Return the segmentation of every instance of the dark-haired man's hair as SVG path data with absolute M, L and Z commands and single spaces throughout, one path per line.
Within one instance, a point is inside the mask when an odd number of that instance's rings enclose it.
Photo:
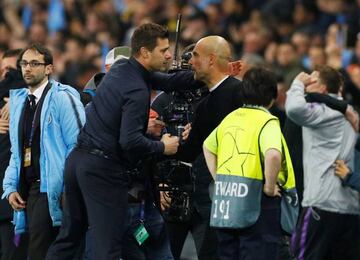
M 147 23 L 138 27 L 134 32 L 131 39 L 131 45 L 132 55 L 136 57 L 140 54 L 140 51 L 141 47 L 144 47 L 150 51 L 153 51 L 157 44 L 157 40 L 158 38 L 163 39 L 165 39 L 169 37 L 169 32 L 167 28 L 163 26 L 153 23 Z
M 31 44 L 22 50 L 22 51 L 19 56 L 20 59 L 22 59 L 24 53 L 29 50 L 34 50 L 43 55 L 44 57 L 44 63 L 45 61 L 46 65 L 53 64 L 53 57 L 49 49 L 46 48 L 46 47 L 39 43 L 34 43 L 32 44 Z
M 324 65 L 320 65 L 315 67 L 315 71 L 318 71 L 320 80 L 326 87 L 328 92 L 330 93 L 337 94 L 344 83 L 344 79 L 342 74 L 337 70 L 329 66 Z
M 252 68 L 246 72 L 243 78 L 243 86 L 242 88 L 244 100 L 245 105 L 250 105 L 267 107 L 271 104 L 272 100 L 277 98 L 277 79 L 276 74 L 272 72 L 263 68 L 256 67 Z

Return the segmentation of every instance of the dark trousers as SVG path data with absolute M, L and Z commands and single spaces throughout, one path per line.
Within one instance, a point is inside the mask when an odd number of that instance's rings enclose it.
M 207 260 L 216 259 L 217 251 L 217 240 L 215 231 L 209 227 L 209 218 L 204 218 L 194 209 L 191 220 L 183 223 L 175 222 L 167 222 L 167 225 L 169 233 L 171 248 L 174 258 L 175 259 L 180 259 L 181 254 L 185 240 L 190 231 L 194 240 L 197 253 L 199 260 L 205 259 Z
M 280 208 L 276 209 L 262 209 L 260 216 L 256 223 L 252 226 L 242 229 L 217 229 L 218 240 L 219 242 L 218 249 L 219 259 L 222 260 L 276 260 L 278 255 L 279 246 L 281 237 L 280 214 Z
M 1 260 L 26 260 L 27 258 L 28 240 L 28 235 L 29 234 L 25 233 L 20 236 L 20 242 L 18 247 L 15 246 L 14 239 L 14 226 L 11 222 L 10 220 L 5 220 L 0 222 L 0 232 L 1 254 Z
M 351 260 L 360 259 L 359 252 L 359 220 L 357 215 L 342 214 L 321 210 L 317 208 L 304 208 L 296 232 L 292 238 L 292 247 L 297 259 L 302 260 Z
M 92 244 L 91 259 L 102 260 L 106 260 L 119 259 L 121 254 L 121 241 L 126 225 L 127 199 L 127 179 L 122 166 L 118 163 L 100 156 L 91 154 L 85 151 L 75 148 L 66 160 L 65 169 L 65 206 L 63 220 L 59 235 L 49 251 L 47 258 L 49 260 L 60 259 L 62 260 L 71 258 L 78 247 L 79 243 L 83 238 L 89 225 Z
M 59 229 L 58 227 L 53 227 L 52 221 L 50 216 L 48 202 L 47 193 L 40 193 L 40 182 L 34 182 L 30 187 L 29 194 L 27 200 L 26 207 L 27 219 L 29 231 L 29 240 L 28 255 L 30 260 L 40 260 L 44 259 L 51 244 L 55 239 L 58 233 Z
M 155 206 L 151 199 L 146 201 L 144 209 L 144 219 L 143 224 L 149 234 L 149 238 L 141 245 L 138 244 L 134 236 L 134 232 L 139 228 L 140 222 L 141 203 L 130 203 L 127 214 L 128 220 L 127 230 L 123 239 L 123 247 L 122 258 L 125 260 L 130 260 L 134 259 L 139 260 L 173 260 L 168 235 L 164 221 L 159 211 Z

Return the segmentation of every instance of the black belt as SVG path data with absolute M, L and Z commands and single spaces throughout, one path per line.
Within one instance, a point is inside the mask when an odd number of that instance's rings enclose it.
M 86 147 L 82 146 L 76 146 L 76 149 L 80 151 L 81 151 L 94 155 L 107 159 L 111 158 L 103 151 L 99 149 Z

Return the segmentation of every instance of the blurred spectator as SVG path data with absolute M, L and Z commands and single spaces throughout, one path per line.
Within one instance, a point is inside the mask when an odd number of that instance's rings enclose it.
M 311 46 L 309 49 L 309 57 L 308 64 L 305 65 L 307 65 L 306 68 L 310 70 L 314 70 L 316 66 L 321 65 L 325 65 L 326 63 L 326 58 L 327 60 L 326 54 L 324 50 L 321 46 Z
M 291 42 L 295 48 L 297 53 L 298 57 L 303 57 L 307 55 L 309 48 L 310 43 L 310 39 L 309 34 L 306 33 L 302 31 L 296 31 L 292 36 L 291 38 Z
M 276 55 L 276 65 L 277 65 L 275 69 L 279 76 L 280 75 L 284 80 L 284 82 L 287 87 L 288 88 L 296 75 L 303 70 L 298 60 L 298 59 L 294 46 L 290 43 L 286 42 L 288 43 L 282 43 L 278 45 Z
M 184 45 L 186 46 L 195 42 L 199 39 L 210 34 L 209 27 L 207 26 L 208 18 L 206 14 L 202 11 L 195 9 L 188 15 L 185 18 L 184 28 L 181 34 L 181 39 Z
M 360 31 L 358 34 L 357 32 L 357 37 L 356 41 L 355 48 L 353 55 L 350 62 L 352 64 L 359 64 L 360 66 Z

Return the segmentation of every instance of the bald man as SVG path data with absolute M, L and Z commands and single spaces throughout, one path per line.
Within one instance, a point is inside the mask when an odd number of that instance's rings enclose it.
M 192 162 L 202 153 L 202 143 L 211 132 L 222 120 L 229 113 L 243 105 L 241 91 L 241 82 L 237 79 L 229 75 L 228 63 L 231 59 L 231 50 L 230 46 L 226 40 L 219 36 L 209 36 L 201 39 L 197 42 L 192 53 L 192 57 L 189 61 L 194 72 L 194 78 L 205 83 L 209 90 L 210 94 L 203 99 L 199 104 L 195 112 L 195 116 L 189 136 L 185 144 L 179 148 L 177 156 L 185 161 Z
M 184 145 L 180 146 L 176 157 L 180 160 L 189 162 L 193 162 L 193 172 L 195 176 L 195 191 L 193 195 L 193 208 L 192 217 L 188 222 L 182 223 L 168 223 L 172 252 L 175 259 L 179 259 L 186 235 L 190 230 L 194 239 L 197 252 L 199 259 L 217 259 L 217 241 L 215 231 L 209 228 L 209 224 L 211 205 L 211 201 L 209 195 L 209 186 L 211 182 L 211 176 L 207 168 L 202 151 L 202 145 L 207 136 L 217 127 L 224 117 L 234 110 L 242 106 L 241 87 L 241 82 L 233 77 L 229 75 L 228 63 L 231 58 L 231 49 L 227 41 L 223 38 L 219 36 L 208 36 L 198 41 L 192 53 L 192 57 L 189 62 L 192 66 L 194 73 L 194 78 L 205 83 L 208 88 L 210 93 L 199 103 L 194 115 L 194 120 L 192 124 L 192 128 Z

